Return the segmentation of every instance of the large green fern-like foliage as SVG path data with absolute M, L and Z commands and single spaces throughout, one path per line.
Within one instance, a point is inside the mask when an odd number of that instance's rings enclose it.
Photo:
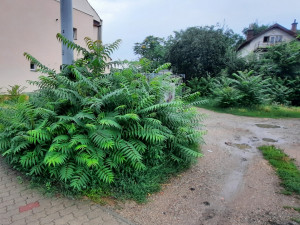
M 106 184 L 115 187 L 122 178 L 135 179 L 131 174 L 144 173 L 157 165 L 171 166 L 189 165 L 194 158 L 201 156 L 199 152 L 199 145 L 202 141 L 203 132 L 199 124 L 201 117 L 190 103 L 197 98 L 197 94 L 186 96 L 176 96 L 175 101 L 165 102 L 165 93 L 174 81 L 168 74 L 154 78 L 149 81 L 146 76 L 139 73 L 133 69 L 123 69 L 110 74 L 104 74 L 109 54 L 118 47 L 119 41 L 109 45 L 103 45 L 98 41 L 94 42 L 86 37 L 87 49 L 83 48 L 67 40 L 59 34 L 58 39 L 84 56 L 76 61 L 71 65 L 64 65 L 59 73 L 43 65 L 30 54 L 25 53 L 26 58 L 37 65 L 42 74 L 37 81 L 29 82 L 38 86 L 39 90 L 32 94 L 29 101 L 7 108 L 2 108 L 3 115 L 8 115 L 0 118 L 0 124 L 4 125 L 0 132 L 0 152 L 13 167 L 33 177 L 42 177 L 68 190 L 79 192 Z

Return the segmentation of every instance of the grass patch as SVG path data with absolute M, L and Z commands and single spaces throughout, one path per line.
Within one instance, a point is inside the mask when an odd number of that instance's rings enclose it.
M 300 213 L 300 207 L 284 206 L 282 207 L 285 209 L 292 209 Z
M 291 220 L 298 223 L 299 225 L 300 223 L 300 219 L 296 218 L 291 218 Z
M 276 170 L 277 175 L 279 176 L 282 182 L 281 184 L 285 189 L 288 192 L 292 192 L 296 194 L 300 195 L 300 171 L 297 167 L 293 162 L 293 160 L 286 155 L 281 149 L 277 149 L 276 147 L 272 146 L 262 146 L 258 148 L 262 151 L 262 152 L 265 159 L 269 161 L 269 162 Z
M 110 197 L 110 192 L 106 190 L 99 187 L 100 188 L 85 191 L 83 194 L 85 196 L 92 201 L 96 203 L 101 205 L 105 205 L 106 203 L 104 199 L 106 197 Z
M 286 195 L 292 195 L 293 193 L 293 192 L 285 190 L 283 190 L 279 193 Z
M 241 107 L 220 108 L 212 104 L 205 104 L 198 107 L 203 108 L 211 110 L 216 112 L 227 113 L 240 116 L 256 117 L 267 118 L 300 118 L 300 107 L 291 107 L 275 105 L 259 106 L 249 108 Z

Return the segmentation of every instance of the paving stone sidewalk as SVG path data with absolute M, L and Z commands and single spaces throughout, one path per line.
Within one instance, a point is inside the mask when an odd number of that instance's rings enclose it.
M 19 173 L 10 169 L 0 156 L 0 225 L 71 225 L 134 225 L 116 213 L 104 207 L 86 200 L 73 200 L 65 198 L 48 198 L 44 196 L 36 190 L 28 188 L 28 184 L 20 182 Z

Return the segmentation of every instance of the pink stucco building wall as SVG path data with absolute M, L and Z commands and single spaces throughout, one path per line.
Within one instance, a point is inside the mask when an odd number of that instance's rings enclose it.
M 26 83 L 26 80 L 36 80 L 40 74 L 30 70 L 30 62 L 25 59 L 22 53 L 27 52 L 32 55 L 48 67 L 58 70 L 61 64 L 62 59 L 61 52 L 61 43 L 57 41 L 56 34 L 60 32 L 60 4 L 58 0 L 0 0 L 0 87 L 6 88 L 10 85 L 18 84 L 27 87 L 26 91 L 31 91 L 37 88 Z M 98 15 L 86 0 L 73 0 L 73 20 L 74 26 L 77 30 L 77 38 L 76 43 L 85 47 L 84 38 L 89 37 L 94 40 L 101 39 L 101 29 L 102 21 Z

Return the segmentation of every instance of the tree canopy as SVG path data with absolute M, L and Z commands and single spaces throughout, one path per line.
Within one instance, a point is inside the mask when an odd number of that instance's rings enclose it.
M 229 49 L 234 48 L 241 38 L 239 35 L 234 34 L 232 30 L 226 30 L 222 28 L 214 26 L 207 26 L 203 27 L 192 27 L 179 32 L 175 32 L 175 36 L 170 38 L 169 43 L 168 60 L 172 65 L 173 72 L 186 74 L 186 78 L 189 79 L 193 77 L 197 77 L 206 76 L 207 73 L 214 75 L 218 74 L 225 65 L 226 61 L 226 53 Z
M 141 58 L 146 58 L 152 61 L 152 68 L 156 68 L 164 63 L 165 63 L 165 56 L 166 52 L 165 45 L 165 40 L 162 38 L 156 37 L 151 35 L 146 37 L 143 42 L 139 43 L 135 43 L 134 48 L 134 53 L 141 56 Z

